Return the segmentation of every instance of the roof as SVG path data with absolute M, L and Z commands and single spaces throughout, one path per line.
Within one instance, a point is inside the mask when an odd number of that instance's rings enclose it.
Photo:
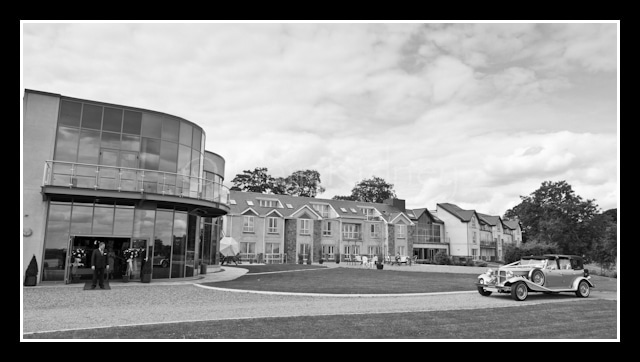
M 474 214 L 476 214 L 475 210 L 466 210 L 462 209 L 456 205 L 448 203 L 438 203 L 437 205 L 441 207 L 445 210 L 458 218 L 464 222 L 469 222 Z
M 306 205 L 311 208 L 313 203 L 330 205 L 340 217 L 346 217 L 365 218 L 360 208 L 376 208 L 380 213 L 382 218 L 387 221 L 396 216 L 403 211 L 398 208 L 388 204 L 341 200 L 325 199 L 285 195 L 267 194 L 231 190 L 229 199 L 235 200 L 235 205 L 230 204 L 231 214 L 239 214 L 250 207 L 258 213 L 263 216 L 275 209 L 285 217 L 290 217 Z M 278 200 L 284 208 L 264 207 L 259 204 L 259 199 L 267 199 Z M 253 205 L 247 204 L 249 200 Z
M 494 216 L 480 213 L 476 213 L 480 219 L 481 220 L 490 225 L 495 226 L 501 223 L 501 218 L 498 216 Z
M 511 229 L 516 230 L 520 226 L 520 222 L 517 220 L 503 220 L 503 224 Z
M 412 211 L 415 216 L 416 217 L 411 219 L 413 220 L 417 220 L 424 214 L 425 214 L 430 218 L 432 222 L 444 224 L 444 222 L 432 213 L 426 208 L 418 208 L 420 209 L 406 210 L 408 211 Z

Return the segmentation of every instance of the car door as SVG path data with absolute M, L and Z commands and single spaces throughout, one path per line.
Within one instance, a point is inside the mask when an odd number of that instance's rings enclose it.
M 545 287 L 552 289 L 563 288 L 563 279 L 562 281 L 563 275 L 559 269 L 557 259 L 548 259 L 546 264 L 544 270 L 546 277 Z
M 576 273 L 571 266 L 570 258 L 566 257 L 560 257 L 558 260 L 559 269 L 561 276 L 562 281 L 561 286 L 564 288 L 571 288 L 573 281 L 575 278 Z

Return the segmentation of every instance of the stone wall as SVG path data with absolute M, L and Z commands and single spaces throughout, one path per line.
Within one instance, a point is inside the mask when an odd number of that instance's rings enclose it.
M 297 264 L 297 252 L 296 248 L 297 234 L 297 219 L 285 219 L 284 252 L 286 255 L 286 264 Z

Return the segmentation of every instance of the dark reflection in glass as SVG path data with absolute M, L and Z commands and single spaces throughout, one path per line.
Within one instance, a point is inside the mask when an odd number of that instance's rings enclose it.
M 110 235 L 113 233 L 114 219 L 114 207 L 107 207 L 103 206 L 99 207 L 96 206 L 94 210 L 93 223 L 93 227 L 92 234 L 106 234 Z
M 153 263 L 153 278 L 170 278 L 169 274 L 171 258 L 173 219 L 174 221 L 173 210 L 157 210 L 156 216 L 154 248 Z
M 82 121 L 81 128 L 87 128 L 99 130 L 101 129 L 102 113 L 102 107 L 88 104 L 84 104 L 82 114 Z
M 69 239 L 69 232 L 71 213 L 71 205 L 66 203 L 64 204 L 50 203 L 45 236 L 42 280 L 63 280 Z
M 138 136 L 130 135 L 126 134 L 122 134 L 121 147 L 122 150 L 134 151 L 138 152 L 140 149 L 140 137 Z
M 86 130 L 82 129 L 80 133 L 79 147 L 78 154 L 78 162 L 80 163 L 97 164 L 98 162 L 100 142 L 100 132 L 98 131 Z
M 196 238 L 198 226 L 198 217 L 194 215 L 188 215 L 188 223 L 187 242 L 186 261 L 186 265 L 185 276 L 189 277 L 194 275 L 196 252 L 197 249 L 196 244 Z
M 117 166 L 119 152 L 116 150 L 101 149 L 100 154 L 100 165 L 105 166 L 114 166 L 113 168 L 109 167 L 99 167 L 99 182 L 98 187 L 102 189 L 116 189 L 116 179 L 118 175 L 118 169 L 114 167 Z
M 140 135 L 141 124 L 142 114 L 141 112 L 137 112 L 125 110 L 124 113 L 123 130 L 121 132 L 131 134 Z
M 122 109 L 118 109 L 106 107 L 105 106 L 104 111 L 102 130 L 107 131 L 116 132 L 120 133 L 122 128 L 123 111 Z
M 141 135 L 144 137 L 160 138 L 161 136 L 162 122 L 162 118 L 156 114 L 148 113 L 142 113 L 142 131 Z
M 79 136 L 79 129 L 66 127 L 59 127 L 57 132 L 56 139 L 56 146 L 54 155 L 54 159 L 56 160 L 74 162 L 76 161 Z
M 179 134 L 180 122 L 174 119 L 164 117 L 162 124 L 162 139 L 171 141 L 178 142 L 179 138 Z
M 60 108 L 59 124 L 64 125 L 76 127 L 80 127 L 80 121 L 82 105 L 81 103 L 74 102 L 62 100 L 60 105 L 61 109 Z
M 197 150 L 201 150 L 202 132 L 199 128 L 195 127 L 194 126 L 193 132 L 193 136 L 192 147 Z
M 153 236 L 154 228 L 155 212 L 157 211 L 153 210 L 135 209 L 134 215 L 133 232 L 133 237 L 149 237 Z
M 202 233 L 201 237 L 202 241 L 202 253 L 201 258 L 204 263 L 211 265 L 216 262 L 212 259 L 212 254 L 216 250 L 211 248 L 211 237 L 212 229 L 211 218 L 205 218 L 204 221 L 209 221 L 201 223 Z
M 106 148 L 115 149 L 119 149 L 120 147 L 120 134 L 118 133 L 106 132 L 102 131 L 101 147 Z
M 169 172 L 176 173 L 177 166 L 178 152 L 178 144 L 176 143 L 165 141 L 161 141 L 160 156 L 160 163 L 159 170 Z
M 93 206 L 74 205 L 72 209 L 71 224 L 71 234 L 91 234 L 92 223 L 93 213 Z
M 184 175 L 190 175 L 191 148 L 180 144 L 179 149 L 178 156 L 177 173 Z
M 142 140 L 140 158 L 140 167 L 144 169 L 154 170 L 158 170 L 159 166 L 160 154 L 160 140 L 152 139 L 143 137 Z
M 180 138 L 179 142 L 189 147 L 191 147 L 192 140 L 193 134 L 193 127 L 189 124 L 185 122 L 181 122 L 180 125 Z
M 115 210 L 114 225 L 114 235 L 121 235 L 128 236 L 132 235 L 134 215 L 134 209 L 131 207 L 122 207 L 118 206 Z
M 186 238 L 187 228 L 187 214 L 185 213 L 176 211 L 174 216 L 173 237 L 173 245 L 171 265 L 171 277 L 174 278 L 184 277 L 186 244 L 187 242 Z

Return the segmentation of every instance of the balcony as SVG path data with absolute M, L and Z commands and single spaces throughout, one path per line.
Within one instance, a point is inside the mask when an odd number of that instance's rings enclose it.
M 218 216 L 226 214 L 229 210 L 229 189 L 223 185 L 203 178 L 187 176 L 175 173 L 120 167 L 57 161 L 45 161 L 42 188 L 43 195 L 85 195 L 99 197 L 107 197 L 162 201 L 186 204 L 190 205 L 199 210 L 203 216 Z
M 480 247 L 485 248 L 496 248 L 496 241 L 482 240 L 480 242 Z
M 443 238 L 439 236 L 435 236 L 417 235 L 415 240 L 414 243 L 421 244 L 428 244 L 426 243 L 433 244 L 448 244 L 449 242 L 449 238 Z

